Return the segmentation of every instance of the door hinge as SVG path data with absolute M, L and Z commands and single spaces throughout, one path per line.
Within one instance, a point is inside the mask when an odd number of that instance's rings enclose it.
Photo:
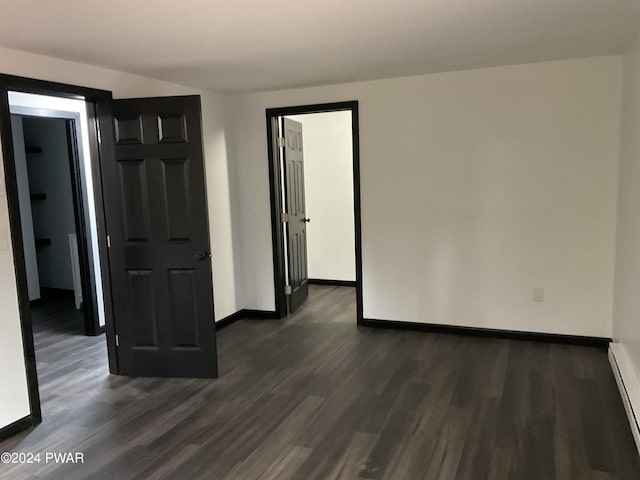
M 111 242 L 110 235 L 107 235 L 107 247 L 110 248 L 111 248 Z
M 278 137 L 278 147 L 282 148 L 285 147 L 286 143 L 285 142 L 285 138 L 283 137 Z
M 115 341 L 116 347 L 119 347 L 119 336 L 117 333 L 115 336 Z
M 289 214 L 287 213 L 282 213 L 281 216 L 281 221 L 282 223 L 286 223 L 289 222 Z
M 291 287 L 290 285 L 286 285 L 284 291 L 285 289 L 285 295 L 291 295 L 292 291 Z

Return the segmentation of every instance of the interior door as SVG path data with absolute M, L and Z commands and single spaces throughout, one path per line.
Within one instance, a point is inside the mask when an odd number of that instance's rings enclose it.
M 293 312 L 306 300 L 308 293 L 307 246 L 306 224 L 310 221 L 306 216 L 304 182 L 304 164 L 303 157 L 302 124 L 284 117 L 283 121 L 284 143 L 284 157 L 283 161 L 285 181 L 285 195 L 287 212 L 289 217 L 287 232 L 288 258 L 288 267 L 289 283 L 291 290 L 289 298 L 289 312 Z
M 113 158 L 102 161 L 103 186 L 109 249 L 109 260 L 119 374 L 134 376 L 217 377 L 217 362 L 213 299 L 212 275 L 201 129 L 201 109 L 199 96 L 114 100 L 113 105 Z

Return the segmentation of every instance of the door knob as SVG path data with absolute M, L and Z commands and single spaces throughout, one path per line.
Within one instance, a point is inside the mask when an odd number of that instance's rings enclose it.
M 303 221 L 305 223 L 310 223 L 311 219 L 309 218 L 303 218 L 302 222 Z
M 208 252 L 204 251 L 200 251 L 195 254 L 195 259 L 198 261 L 203 261 L 203 260 L 211 258 L 213 256 Z

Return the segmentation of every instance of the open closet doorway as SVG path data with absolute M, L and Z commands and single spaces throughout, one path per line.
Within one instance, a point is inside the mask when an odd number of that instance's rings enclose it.
M 9 101 L 20 212 L 28 291 L 33 321 L 39 323 L 42 331 L 94 336 L 104 332 L 105 319 L 100 267 L 97 245 L 97 230 L 92 185 L 85 101 L 14 92 L 9 92 Z
M 362 317 L 362 273 L 360 229 L 360 187 L 357 101 L 343 103 L 267 109 L 271 186 L 272 222 L 276 311 L 281 318 L 296 311 L 306 300 L 309 293 L 309 285 L 319 285 L 356 288 L 358 324 Z

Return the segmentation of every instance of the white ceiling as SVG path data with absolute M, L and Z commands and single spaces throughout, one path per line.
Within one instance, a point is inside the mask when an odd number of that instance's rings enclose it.
M 226 92 L 241 92 L 337 83 L 498 65 L 621 53 L 640 31 L 640 0 L 240 0 L 186 0 L 170 2 L 166 0 L 2 0 L 0 8 L 0 46 L 98 65 L 203 88 Z

